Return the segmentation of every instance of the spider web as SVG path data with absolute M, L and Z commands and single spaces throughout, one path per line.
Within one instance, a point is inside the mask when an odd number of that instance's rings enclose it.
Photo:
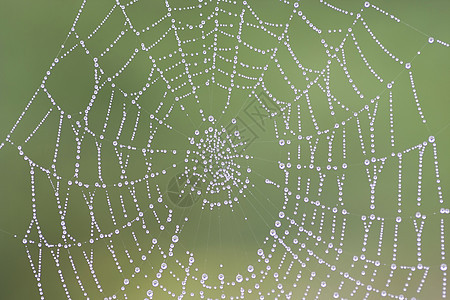
M 49 278 L 58 277 L 60 291 L 69 299 L 165 299 L 170 298 L 245 299 L 351 298 L 388 297 L 402 299 L 423 295 L 428 285 L 445 299 L 447 272 L 445 224 L 449 211 L 444 200 L 440 179 L 436 139 L 428 127 L 414 78 L 414 61 L 429 44 L 450 45 L 416 30 L 404 56 L 387 47 L 370 24 L 376 18 L 385 18 L 394 29 L 408 24 L 367 1 L 351 12 L 321 0 L 314 5 L 289 1 L 273 1 L 280 14 L 269 15 L 271 7 L 252 1 L 162 1 L 157 4 L 138 1 L 112 3 L 100 24 L 82 26 L 91 2 L 84 1 L 61 49 L 36 92 L 0 147 L 13 147 L 30 168 L 31 216 L 27 232 L 18 234 L 23 244 L 42 300 L 55 283 Z M 320 13 L 338 18 L 343 26 L 318 27 Z M 58 92 L 58 83 L 69 80 L 74 90 Z M 38 151 L 43 142 L 51 148 L 44 155 Z M 77 70 L 86 78 L 66 77 Z M 426 251 L 424 240 L 438 247 Z M 408 138 L 411 127 L 416 134 Z

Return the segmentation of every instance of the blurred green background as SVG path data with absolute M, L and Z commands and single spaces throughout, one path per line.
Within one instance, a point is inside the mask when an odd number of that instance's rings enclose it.
M 255 185 L 231 210 L 227 207 L 203 210 L 200 201 L 187 208 L 177 207 L 176 203 L 147 200 L 145 187 L 138 187 L 139 203 L 143 206 L 154 202 L 154 210 L 165 219 L 168 208 L 173 210 L 173 220 L 162 232 L 154 220 L 148 223 L 151 238 L 158 236 L 160 246 L 168 247 L 176 224 L 185 225 L 173 257 L 169 259 L 169 266 L 177 266 L 174 257 L 186 264 L 186 250 L 194 252 L 198 276 L 205 272 L 215 279 L 220 272 L 232 279 L 257 259 L 256 252 L 276 219 L 284 200 L 282 191 L 264 183 L 266 177 L 283 184 L 284 174 L 278 167 L 278 161 L 285 161 L 289 151 L 295 157 L 297 141 L 293 140 L 290 147 L 280 147 L 269 121 L 263 127 L 253 124 L 246 113 L 254 99 L 243 92 L 235 93 L 226 114 L 222 115 L 227 95 L 221 88 L 204 86 L 198 91 L 200 107 L 193 103 L 187 109 L 191 116 L 191 121 L 179 110 L 175 109 L 169 121 L 178 131 L 159 129 L 152 147 L 159 149 L 177 149 L 177 155 L 155 155 L 154 170 L 170 169 L 167 175 L 158 177 L 152 184 L 159 184 L 164 194 L 171 179 L 184 170 L 182 163 L 170 170 L 172 162 L 183 162 L 185 150 L 193 147 L 187 143 L 187 137 L 192 137 L 195 129 L 208 129 L 209 123 L 202 120 L 197 108 L 203 108 L 206 116 L 216 115 L 216 127 L 229 127 L 232 118 L 238 116 L 238 122 L 249 124 L 246 134 L 257 137 L 246 150 L 257 159 L 236 159 L 243 168 L 251 167 L 250 182 Z M 400 151 L 427 140 L 430 134 L 437 138 L 441 180 L 444 196 L 444 205 L 438 204 L 432 172 L 433 161 L 429 148 L 425 157 L 422 212 L 428 216 L 423 237 L 423 264 L 432 267 L 419 298 L 440 299 L 442 283 L 439 222 L 442 215 L 432 215 L 442 207 L 449 207 L 445 201 L 450 177 L 450 134 L 449 117 L 450 49 L 436 43 L 428 44 L 428 35 L 450 43 L 450 1 L 405 1 L 371 1 L 406 22 L 398 24 L 372 9 L 362 15 L 371 29 L 385 46 L 406 62 L 412 60 L 414 78 L 422 110 L 428 122 L 425 127 L 421 124 L 410 88 L 408 74 L 380 51 L 361 26 L 353 30 L 371 66 L 384 78 L 396 81 L 394 92 L 396 147 L 391 149 L 386 135 L 381 130 L 376 144 L 376 157 L 389 156 L 392 151 Z M 38 86 L 65 39 L 80 6 L 80 1 L 20 1 L 3 1 L 0 14 L 0 136 L 3 141 Z M 0 281 L 1 299 L 39 299 L 38 293 L 24 247 L 21 241 L 31 218 L 29 168 L 12 147 L 7 145 L 0 150 Z M 369 190 L 355 124 L 351 124 L 347 136 L 349 166 L 344 193 L 345 209 L 354 213 L 348 220 L 343 249 L 346 254 L 337 265 L 338 270 L 349 271 L 352 255 L 361 255 L 363 231 L 360 215 L 369 215 Z M 55 71 L 47 85 L 64 110 L 72 114 L 88 104 L 93 88 L 92 65 L 81 52 L 72 54 Z M 301 21 L 291 24 L 291 46 L 303 65 L 315 69 L 324 68 L 327 59 L 319 40 Z M 380 94 L 379 121 L 388 124 L 386 83 L 376 82 L 362 63 L 356 50 L 349 46 L 346 59 L 357 86 L 362 88 L 369 99 Z M 92 280 L 84 284 L 92 300 L 118 293 L 124 278 L 117 271 L 107 249 L 96 244 L 95 265 L 102 277 L 105 295 L 98 293 Z M 376 193 L 377 215 L 387 217 L 386 228 L 391 229 L 396 213 L 396 182 L 398 178 L 394 164 L 386 164 Z M 348 27 L 352 18 L 344 17 L 316 1 L 302 1 L 300 7 L 313 23 L 323 30 Z M 260 66 L 269 63 L 269 70 L 265 76 L 266 85 L 278 99 L 292 98 L 292 94 L 273 63 L 259 54 L 242 51 L 238 58 L 251 65 Z M 55 200 L 48 185 L 38 183 L 41 226 L 47 230 L 51 242 L 58 240 L 60 233 Z M 168 23 L 138 40 L 129 34 L 116 52 L 100 60 L 105 71 L 111 75 L 141 41 L 151 43 L 169 27 Z M 417 155 L 405 160 L 403 184 L 406 188 L 403 197 L 403 216 L 412 216 L 417 210 Z M 137 28 L 153 23 L 166 12 L 162 2 L 141 0 L 127 11 Z M 115 1 L 88 1 L 77 30 L 83 40 L 102 19 Z M 68 223 L 81 240 L 88 237 L 89 222 L 81 193 L 74 193 L 70 200 L 73 205 Z M 43 256 L 43 282 L 46 299 L 65 299 L 52 257 L 48 253 Z M 148 60 L 138 56 L 128 72 L 116 81 L 129 92 L 137 90 L 142 84 L 150 66 Z M 248 1 L 261 18 L 284 23 L 293 6 L 281 5 L 276 1 Z M 53 154 L 57 124 L 52 121 L 53 127 L 46 128 L 29 153 L 31 157 L 48 165 L 49 153 Z M 401 231 L 399 243 L 399 264 L 416 265 L 415 234 L 411 223 Z M 331 72 L 333 88 L 338 98 L 356 110 L 362 106 L 350 87 L 336 67 Z M 119 22 L 101 30 L 88 46 L 94 55 L 100 52 L 120 30 Z M 141 102 L 146 112 L 154 111 L 163 97 L 165 87 L 159 82 Z M 105 87 L 96 102 L 103 104 L 93 109 L 92 126 L 101 126 L 109 99 L 110 87 Z M 257 31 L 243 33 L 243 40 L 264 49 L 278 44 Z M 316 117 L 325 128 L 347 117 L 346 113 L 330 118 L 326 105 L 317 108 Z M 287 75 L 295 79 L 298 71 L 287 50 L 280 50 L 278 58 Z M 32 114 L 21 129 L 25 136 L 31 132 L 46 110 L 45 106 L 30 110 Z M 128 299 L 142 299 L 152 281 L 138 275 L 132 285 L 142 285 L 141 291 L 129 292 Z M 63 169 L 72 171 L 74 143 L 63 141 Z M 383 241 L 382 263 L 391 264 L 393 237 L 391 231 Z M 157 58 L 176 48 L 175 39 L 168 39 L 150 53 Z M 109 163 L 105 163 L 104 177 L 116 181 L 117 162 L 112 151 Z M 131 160 L 130 178 L 139 178 L 145 170 L 142 159 Z M 137 247 L 127 231 L 114 242 L 131 251 Z M 327 207 L 337 204 L 336 191 L 330 187 L 330 192 L 326 189 L 320 199 Z M 154 253 L 150 265 L 141 264 L 151 277 L 155 275 L 162 258 Z M 335 5 L 356 12 L 364 5 L 364 1 L 343 1 Z M 176 18 L 187 23 L 201 20 L 193 12 L 174 13 Z M 84 298 L 73 278 L 67 282 L 74 299 Z M 407 275 L 398 276 L 391 290 L 400 294 Z M 317 270 L 318 277 L 325 277 L 327 273 L 320 264 L 310 262 L 307 270 Z M 178 290 L 179 282 L 164 277 L 159 281 L 170 289 Z M 134 229 L 144 245 L 150 244 L 150 240 L 141 227 Z M 95 168 L 86 171 L 82 168 L 82 176 L 88 180 L 96 176 Z M 300 282 L 297 297 L 301 297 L 308 281 L 306 276 Z M 120 191 L 112 188 L 111 197 L 119 208 Z M 93 155 L 83 159 L 84 164 L 94 166 L 97 158 Z M 187 5 L 198 1 L 170 1 L 174 7 Z M 98 218 L 107 217 L 108 207 L 98 208 Z M 165 113 L 174 100 L 167 98 L 160 114 Z M 326 151 L 318 150 L 317 162 L 325 161 Z M 300 209 L 310 217 L 312 208 L 302 203 Z M 387 270 L 381 267 L 377 278 L 388 279 Z M 334 275 L 328 282 L 337 286 L 342 276 Z M 336 44 L 343 36 L 332 37 L 324 34 L 328 41 Z M 305 122 L 303 135 L 313 134 L 313 129 Z M 374 234 L 368 239 L 374 249 L 379 238 Z M 315 295 L 320 280 L 316 280 L 308 297 Z M 276 251 L 272 268 L 278 267 L 280 252 Z M 311 90 L 310 99 L 320 99 L 320 92 Z M 211 201 L 223 201 L 224 193 L 211 197 Z M 232 40 L 222 39 L 218 45 L 234 45 Z M 195 52 L 203 49 L 199 43 L 187 51 Z M 421 275 L 415 274 L 411 286 L 417 285 Z M 303 77 L 294 82 L 301 87 L 306 85 Z M 209 297 L 219 297 L 221 293 L 209 290 Z M 88 277 L 89 269 L 80 267 L 80 273 Z M 133 127 L 125 127 L 123 136 L 129 135 Z M 326 289 L 321 295 L 324 300 L 331 296 Z M 365 267 L 357 265 L 350 270 L 359 272 Z M 82 254 L 74 251 L 73 255 L 82 261 Z M 205 289 L 192 283 L 191 290 Z M 173 273 L 181 277 L 183 272 L 175 268 Z M 158 190 L 152 185 L 151 193 L 157 196 Z M 292 285 L 293 278 L 288 277 L 284 283 Z M 223 64 L 224 71 L 231 71 L 230 65 Z M 131 263 L 123 272 L 133 272 Z M 74 44 L 74 40 L 68 39 L 66 48 Z M 167 293 L 154 295 L 165 300 Z M 345 284 L 343 294 L 351 294 Z M 239 294 L 231 287 L 225 287 L 234 294 Z M 90 143 L 90 152 L 95 154 L 95 148 Z M 45 181 L 45 176 L 40 175 L 36 180 Z M 448 226 L 448 214 L 442 216 Z M 416 295 L 410 288 L 406 295 Z M 360 292 L 354 298 L 361 298 L 365 295 Z M 129 115 L 134 116 L 137 112 L 130 109 Z M 224 22 L 236 22 L 223 17 Z M 227 81 L 218 75 L 217 81 Z M 104 199 L 105 195 L 97 195 L 97 199 Z M 319 252 L 321 246 L 311 246 Z M 207 77 L 199 76 L 199 83 Z M 246 22 L 257 22 L 249 17 Z M 117 118 L 111 122 L 118 126 Z M 447 230 L 445 244 L 449 242 Z

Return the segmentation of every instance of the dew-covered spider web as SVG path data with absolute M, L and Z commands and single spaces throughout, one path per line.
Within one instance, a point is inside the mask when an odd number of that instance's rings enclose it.
M 28 261 L 40 299 L 312 299 L 447 298 L 449 205 L 443 193 L 439 165 L 439 136 L 429 125 L 424 102 L 433 103 L 434 99 L 423 99 L 415 65 L 429 48 L 439 48 L 449 60 L 449 44 L 426 34 L 372 3 L 355 1 L 351 11 L 325 1 L 142 0 L 124 1 L 100 1 L 84 0 L 64 42 L 30 101 L 1 145 L 1 151 L 15 151 L 29 176 L 23 185 L 28 191 L 27 227 L 13 234 L 24 250 L 24 259 Z

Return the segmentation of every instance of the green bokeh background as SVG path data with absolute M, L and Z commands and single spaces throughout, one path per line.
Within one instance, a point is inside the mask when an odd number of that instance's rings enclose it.
M 436 44 L 428 45 L 426 36 L 417 30 L 446 42 L 450 42 L 450 1 L 418 1 L 372 1 L 408 24 L 396 25 L 387 17 L 371 12 L 366 17 L 370 27 L 386 46 L 406 61 L 413 58 L 420 48 L 422 53 L 413 59 L 413 70 L 421 106 L 428 121 L 426 128 L 420 124 L 404 71 L 388 60 L 368 40 L 360 42 L 365 55 L 373 58 L 371 64 L 391 81 L 398 76 L 398 103 L 402 110 L 396 111 L 396 151 L 421 143 L 431 134 L 437 137 L 441 179 L 445 200 L 450 180 L 450 128 L 449 124 L 450 102 L 449 90 L 450 78 L 450 49 Z M 21 0 L 17 1 L 3 1 L 0 16 L 0 133 L 3 140 L 35 91 L 64 40 L 80 5 L 80 1 L 40 1 Z M 184 246 L 192 250 L 202 262 L 199 266 L 213 274 L 218 274 L 218 264 L 224 264 L 224 273 L 233 274 L 234 270 L 242 270 L 255 256 L 255 239 L 250 236 L 264 237 L 276 218 L 282 195 L 279 190 L 262 186 L 253 200 L 240 202 L 233 213 L 226 209 L 203 212 L 198 205 L 188 209 L 173 208 L 179 221 L 188 216 L 195 226 L 183 232 Z M 38 299 L 37 290 L 21 239 L 31 216 L 29 170 L 12 147 L 5 147 L 0 152 L 0 283 L 1 299 Z M 91 66 L 83 61 L 74 59 L 67 64 L 60 78 L 56 76 L 51 88 L 68 110 L 80 107 L 78 99 L 90 97 L 92 90 Z M 368 195 L 367 180 L 358 168 L 362 160 L 357 151 L 359 144 L 355 133 L 349 133 L 349 147 L 352 154 L 349 158 L 350 167 L 347 180 L 349 187 L 346 191 L 346 209 L 357 214 L 369 214 L 367 196 L 360 201 L 361 195 Z M 250 164 L 261 175 L 282 181 L 282 174 L 275 163 L 285 158 L 287 149 L 278 147 L 271 131 L 267 130 L 248 148 L 261 162 Z M 441 262 L 439 252 L 439 216 L 434 216 L 426 226 L 423 250 L 425 263 L 437 270 Z M 300 31 L 296 37 L 292 36 L 291 45 L 303 45 L 294 49 L 305 66 L 310 64 L 313 69 L 323 65 L 325 57 L 318 43 L 302 44 L 312 36 L 302 36 L 309 31 Z M 337 13 L 328 13 L 315 1 L 304 1 L 304 12 L 320 27 L 326 29 L 336 24 L 345 24 Z M 80 22 L 80 35 L 86 34 L 105 14 L 105 7 L 110 7 L 114 1 L 101 1 L 88 4 L 85 11 L 88 22 Z M 220 115 L 225 94 L 218 89 L 205 87 L 200 93 L 200 98 L 207 114 Z M 361 223 L 358 218 L 349 220 L 345 246 L 346 251 L 360 253 L 362 236 Z M 387 101 L 385 89 L 371 82 L 364 66 L 355 64 L 353 72 L 356 81 L 373 95 L 379 94 Z M 438 300 L 441 294 L 442 272 L 432 271 L 420 296 Z M 406 264 L 415 264 L 415 236 L 412 225 L 410 231 L 402 233 L 405 240 L 399 254 Z M 396 215 L 389 197 L 395 202 L 395 189 L 377 191 L 377 199 L 382 199 L 377 212 L 390 219 Z M 275 8 L 272 2 L 264 0 L 253 3 L 262 17 L 284 22 L 284 10 Z M 135 11 L 135 19 L 147 24 L 157 19 L 164 7 L 152 3 L 145 9 Z M 45 279 L 47 283 L 45 291 L 48 299 L 64 299 L 58 276 L 54 274 Z M 51 229 L 56 204 L 45 197 L 39 200 L 46 209 L 40 219 Z M 128 87 L 139 86 L 146 65 L 136 65 L 134 71 L 121 84 Z M 159 137 L 160 148 L 183 148 L 182 135 Z M 415 192 L 412 187 L 404 197 L 404 213 L 411 215 L 416 212 Z M 272 77 L 269 71 L 268 77 L 272 88 L 283 96 L 289 94 L 279 74 Z M 404 186 L 417 187 L 417 167 L 405 168 Z M 50 136 L 48 142 L 36 147 L 35 157 L 44 157 L 55 147 Z M 422 210 L 430 215 L 441 207 L 435 198 L 424 199 Z M 205 128 L 201 121 L 191 127 L 181 118 L 177 126 L 188 137 L 196 127 Z M 364 1 L 344 1 L 336 5 L 356 12 L 363 5 Z M 219 123 L 225 127 L 242 106 L 235 104 Z M 335 86 L 341 98 L 356 101 L 348 87 Z M 256 32 L 248 38 L 255 44 L 265 45 L 270 42 Z M 257 66 L 259 57 L 246 53 L 239 57 Z M 48 255 L 42 267 L 56 273 L 52 260 Z M 377 146 L 377 156 L 390 155 L 389 147 Z M 83 230 L 88 225 L 81 217 L 72 224 Z M 255 215 L 249 229 L 244 227 L 243 217 Z M 116 61 L 105 61 L 105 70 L 113 67 Z M 396 181 L 397 174 L 384 174 L 388 180 Z M 160 159 L 158 167 L 164 168 L 170 161 Z M 324 194 L 324 198 L 330 205 L 337 200 Z M 286 72 L 295 72 L 296 67 L 285 64 Z M 348 59 L 351 67 L 352 57 L 357 57 L 357 52 L 349 52 Z M 161 179 L 161 186 L 167 186 L 170 176 Z M 108 285 L 113 285 L 117 279 L 112 274 Z M 414 166 L 416 159 L 404 162 Z M 126 54 L 134 46 L 121 50 Z M 38 112 L 33 120 L 38 121 L 41 116 Z M 113 268 L 107 262 L 102 269 Z M 288 52 L 279 55 L 286 59 Z M 449 216 L 444 215 L 447 227 Z M 128 42 L 138 45 L 136 39 Z M 324 300 L 330 295 L 322 294 Z M 388 245 L 393 240 L 384 240 Z M 98 47 L 105 41 L 99 40 Z M 380 112 L 386 111 L 385 105 Z M 150 103 L 148 109 L 155 105 Z

